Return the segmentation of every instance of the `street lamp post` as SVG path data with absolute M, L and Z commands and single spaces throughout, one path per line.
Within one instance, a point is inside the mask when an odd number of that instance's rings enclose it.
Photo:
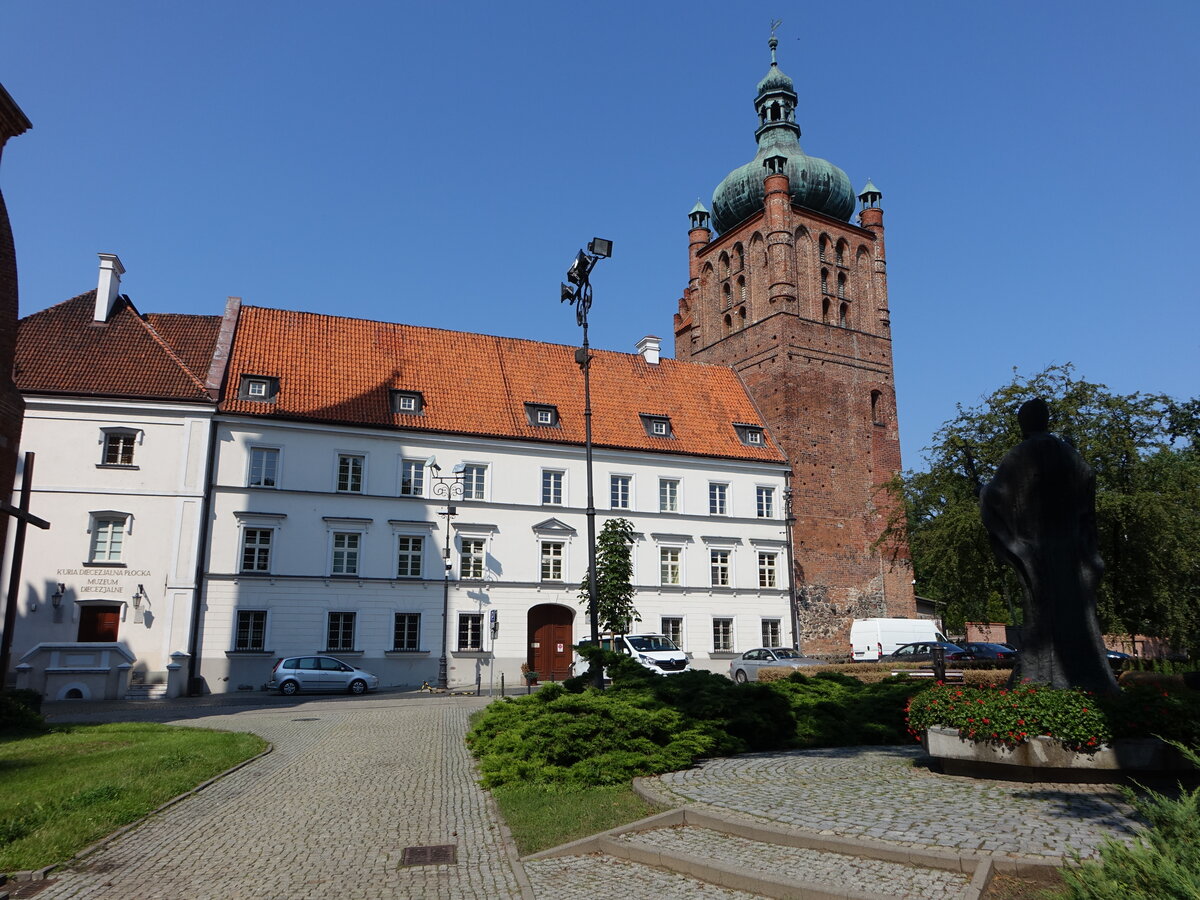
M 592 417 L 590 398 L 590 352 L 588 340 L 588 314 L 592 300 L 590 274 L 598 260 L 612 255 L 612 241 L 594 237 L 585 253 L 581 248 L 567 272 L 568 283 L 561 284 L 560 301 L 575 305 L 577 322 L 582 328 L 582 345 L 574 357 L 584 376 L 585 458 L 586 462 L 587 500 L 586 514 L 588 538 L 588 605 L 592 644 L 599 648 L 598 592 L 597 587 L 596 558 L 595 510 L 593 482 Z M 603 688 L 603 667 L 593 662 L 591 673 L 596 687 Z
M 448 655 L 449 623 L 448 619 L 450 575 L 452 570 L 451 551 L 451 518 L 458 514 L 451 502 L 455 494 L 461 499 L 464 493 L 464 468 L 462 464 L 455 466 L 450 475 L 444 476 L 439 475 L 441 468 L 431 456 L 426 462 L 426 467 L 431 470 L 431 490 L 434 496 L 444 496 L 446 500 L 445 510 L 437 514 L 445 516 L 446 521 L 443 553 L 444 571 L 442 629 L 437 682 L 437 688 L 448 689 Z

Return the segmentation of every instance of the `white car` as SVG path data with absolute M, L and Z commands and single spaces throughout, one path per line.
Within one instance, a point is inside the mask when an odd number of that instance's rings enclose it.
M 267 688 L 289 696 L 302 691 L 310 692 L 321 691 L 346 691 L 352 694 L 361 694 L 379 689 L 379 678 L 364 670 L 352 666 L 336 658 L 327 656 L 281 658 L 275 662 Z
M 734 659 L 730 665 L 730 676 L 735 682 L 744 683 L 757 680 L 759 668 L 784 668 L 795 670 L 810 666 L 817 666 L 825 664 L 821 660 L 804 657 L 798 651 L 788 648 L 757 648 L 745 652 L 739 657 Z

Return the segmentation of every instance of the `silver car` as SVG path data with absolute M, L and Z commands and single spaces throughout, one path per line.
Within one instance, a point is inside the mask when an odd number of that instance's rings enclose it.
M 364 670 L 352 666 L 336 658 L 327 656 L 307 656 L 280 659 L 276 661 L 267 688 L 289 696 L 299 692 L 344 691 L 354 694 L 361 694 L 379 689 L 379 678 Z
M 756 681 L 758 670 L 765 667 L 778 668 L 786 668 L 794 670 L 809 666 L 817 666 L 825 664 L 820 660 L 804 657 L 798 652 L 789 648 L 757 648 L 745 652 L 739 657 L 734 659 L 730 665 L 730 676 L 735 682 L 742 683 L 749 681 Z

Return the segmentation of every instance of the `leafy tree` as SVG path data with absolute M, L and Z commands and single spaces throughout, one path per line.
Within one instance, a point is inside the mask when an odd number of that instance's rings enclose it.
M 1097 528 L 1106 570 L 1099 597 L 1100 622 L 1104 631 L 1158 635 L 1180 646 L 1200 645 L 1200 452 L 1196 444 L 1200 414 L 1200 400 L 1178 401 L 1162 395 L 1112 393 L 1107 387 L 1077 378 L 1071 365 L 1059 365 L 1024 379 L 1014 370 L 1013 380 L 972 407 L 957 406 L 957 415 L 933 435 L 926 471 L 906 473 L 892 484 L 904 499 L 904 515 L 892 523 L 891 536 L 905 532 L 912 555 L 919 593 L 945 604 L 946 628 L 957 631 L 964 621 L 987 618 L 1008 607 L 1019 617 L 1020 589 L 1010 571 L 995 560 L 979 517 L 977 485 L 990 479 L 1003 455 L 1022 439 L 1015 412 L 1023 401 L 1043 396 L 1051 405 L 1051 430 L 1072 442 L 1097 475 Z
M 597 592 L 597 612 L 600 630 L 623 635 L 629 632 L 633 622 L 641 620 L 633 604 L 635 592 L 631 582 L 633 573 L 631 551 L 634 538 L 633 524 L 624 518 L 607 519 L 597 537 L 596 554 Z M 588 573 L 585 572 L 579 598 L 585 606 L 588 601 Z

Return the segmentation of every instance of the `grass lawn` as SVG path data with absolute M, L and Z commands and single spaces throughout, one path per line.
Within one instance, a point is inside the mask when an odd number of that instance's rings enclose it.
M 652 815 L 662 810 L 637 796 L 629 785 L 590 787 L 569 787 L 514 783 L 494 787 L 491 791 L 522 855 L 526 855 L 591 835 Z
M 0 872 L 38 868 L 64 860 L 121 826 L 137 820 L 166 801 L 261 751 L 267 744 L 255 735 L 142 723 L 115 723 L 99 725 L 63 725 L 49 732 L 0 739 Z

